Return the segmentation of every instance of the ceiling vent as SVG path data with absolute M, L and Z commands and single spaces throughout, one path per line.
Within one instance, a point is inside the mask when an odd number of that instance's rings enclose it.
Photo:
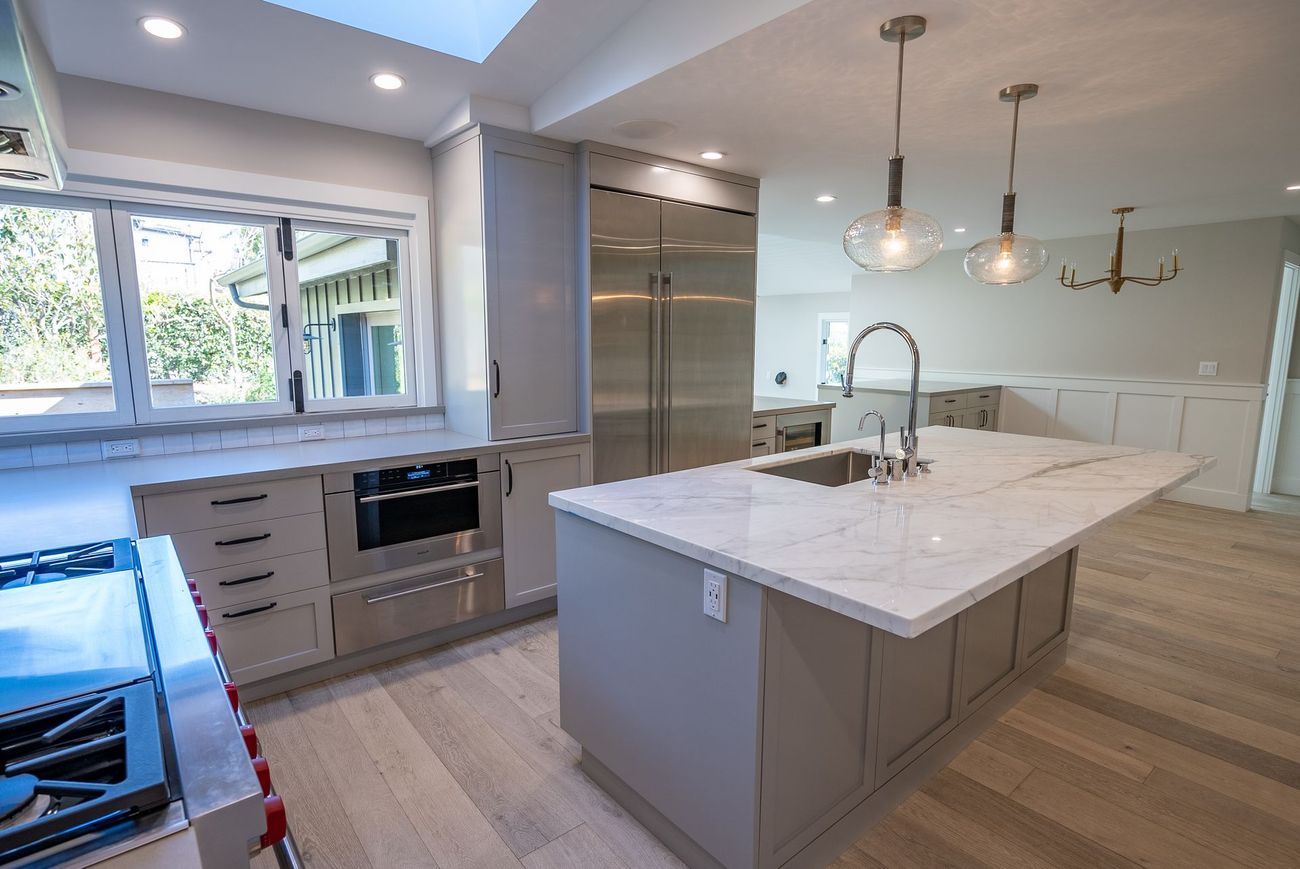
M 65 166 L 54 145 L 48 102 L 44 101 L 37 83 L 37 71 L 53 73 L 37 37 L 25 29 L 16 0 L 0 0 L 0 186 L 57 190 L 62 189 L 65 177 Z

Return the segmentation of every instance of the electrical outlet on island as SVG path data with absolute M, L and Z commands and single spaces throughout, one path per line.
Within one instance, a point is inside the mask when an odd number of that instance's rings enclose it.
M 727 619 L 727 574 L 705 568 L 704 573 L 704 614 L 709 617 L 725 623 Z

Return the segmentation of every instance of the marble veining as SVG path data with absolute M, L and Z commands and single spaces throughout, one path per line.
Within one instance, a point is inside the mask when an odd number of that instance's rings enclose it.
M 1097 529 L 1161 497 L 1214 465 L 1215 458 L 1164 451 L 935 426 L 920 430 L 920 455 L 936 459 L 931 474 L 880 487 L 867 482 L 831 487 L 755 472 L 754 466 L 781 464 L 812 455 L 875 447 L 874 438 L 709 467 L 555 493 L 549 497 L 552 506 L 902 636 L 915 637 L 1078 544 Z M 887 442 L 889 450 L 897 446 L 897 434 Z

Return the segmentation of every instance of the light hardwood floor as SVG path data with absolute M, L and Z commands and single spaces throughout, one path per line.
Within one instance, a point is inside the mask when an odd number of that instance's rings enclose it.
M 1266 513 L 1239 514 L 1162 502 L 1101 533 L 1082 549 L 1069 661 L 839 859 L 837 869 L 912 867 L 1300 866 L 1300 518 Z M 681 865 L 576 768 L 578 748 L 558 727 L 556 620 L 551 616 L 249 705 L 307 865 L 318 867 L 612 867 L 667 867 Z M 275 865 L 263 854 L 257 869 Z

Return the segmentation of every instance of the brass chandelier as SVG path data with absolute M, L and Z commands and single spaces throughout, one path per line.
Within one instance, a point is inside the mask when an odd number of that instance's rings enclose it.
M 1124 224 L 1125 216 L 1135 210 L 1134 207 L 1121 207 L 1112 209 L 1112 213 L 1119 215 L 1120 219 L 1114 251 L 1110 254 L 1110 267 L 1107 272 L 1107 276 L 1080 283 L 1076 281 L 1076 268 L 1074 264 L 1069 265 L 1069 276 L 1067 281 L 1067 265 L 1063 258 L 1059 281 L 1065 287 L 1076 290 L 1083 290 L 1102 283 L 1108 284 L 1113 294 L 1118 294 L 1125 282 L 1133 282 L 1145 286 L 1154 286 L 1174 279 L 1182 270 L 1179 263 L 1179 251 L 1175 248 L 1172 253 L 1172 270 L 1166 273 L 1165 258 L 1160 257 L 1157 275 L 1153 277 L 1140 277 L 1123 275 L 1123 251 L 1125 229 Z

